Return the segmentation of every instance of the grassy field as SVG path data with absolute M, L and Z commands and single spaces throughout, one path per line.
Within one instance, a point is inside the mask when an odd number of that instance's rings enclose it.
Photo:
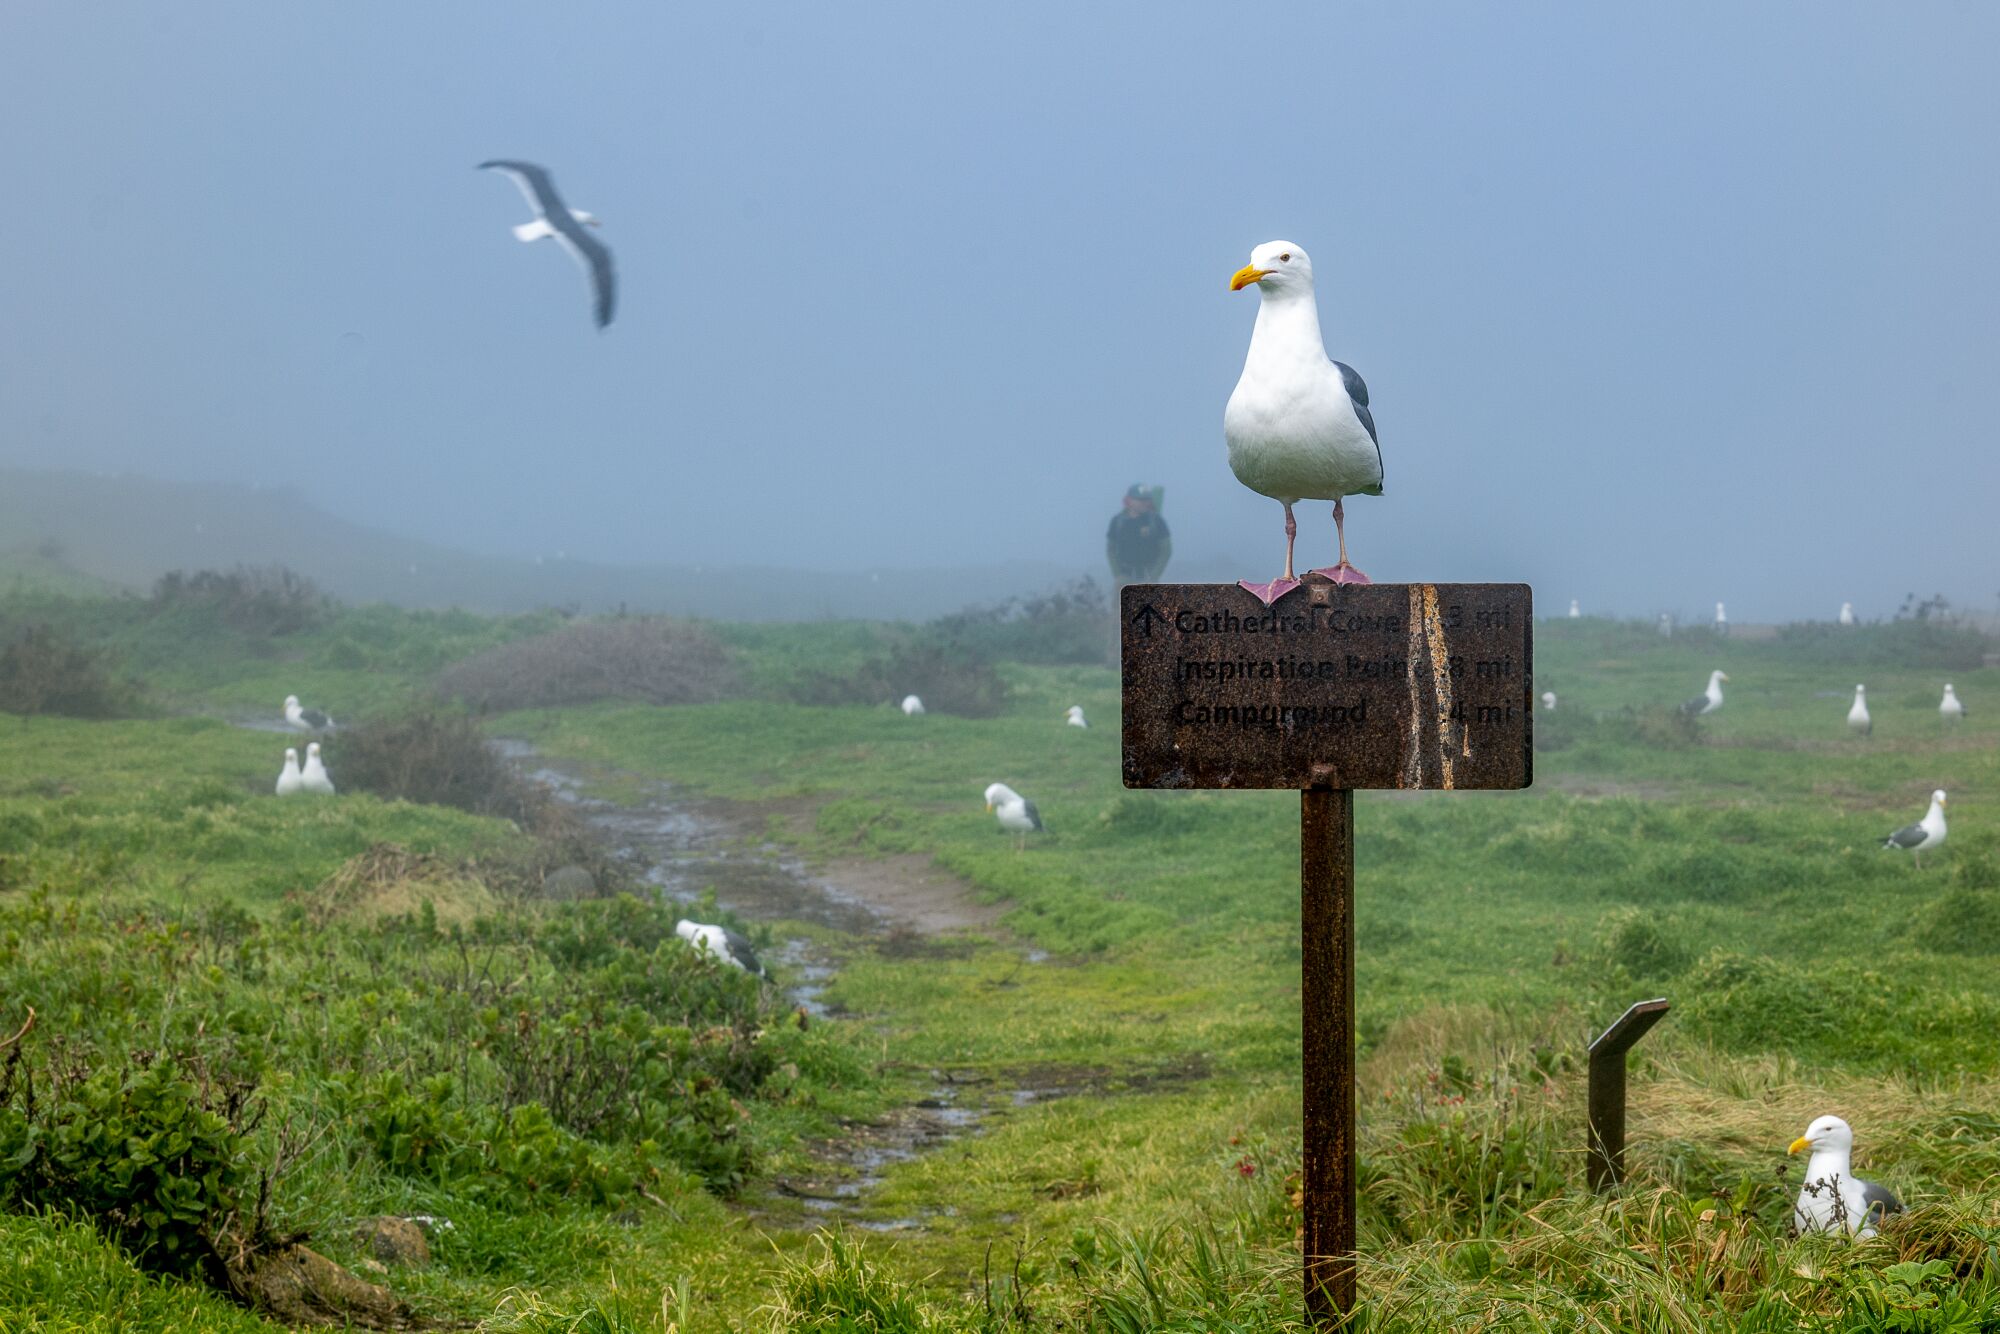
M 198 717 L 0 720 L 0 1027 L 37 1007 L 35 1041 L 115 1061 L 141 1049 L 196 1054 L 257 1083 L 269 1111 L 242 1141 L 257 1163 L 287 1149 L 280 1126 L 314 1127 L 274 1194 L 276 1219 L 343 1263 L 363 1265 L 355 1222 L 381 1213 L 447 1216 L 430 1267 L 377 1274 L 427 1315 L 517 1329 L 1279 1329 L 1297 1324 L 1297 798 L 1279 793 L 1126 793 L 1119 782 L 1115 671 L 1002 660 L 1009 703 L 987 720 L 794 703 L 789 682 L 860 663 L 886 642 L 879 626 L 716 627 L 739 656 L 746 697 L 663 709 L 612 702 L 499 716 L 488 727 L 598 774 L 612 797 L 646 777 L 767 808 L 772 834 L 808 860 L 926 858 L 1005 911 L 998 930 L 930 941 L 864 939 L 782 921 L 758 928 L 813 938 L 837 963 L 833 1022 L 790 1024 L 782 997 L 687 960 L 644 905 L 545 903 L 517 887 L 534 840 L 507 821 L 354 794 L 317 806 L 267 797 L 278 739 Z M 1735 641 L 1588 619 L 1540 627 L 1537 684 L 1562 702 L 1538 720 L 1537 787 L 1523 794 L 1363 795 L 1357 800 L 1365 1325 L 1383 1329 L 2000 1329 L 2000 721 L 2000 676 L 1974 641 L 1910 623 Z M 39 594 L 32 611 L 116 652 L 163 715 L 261 716 L 288 692 L 360 716 L 417 699 L 441 666 L 552 623 L 366 609 L 255 642 L 105 603 Z M 260 1322 L 85 1225 L 45 1211 L 2 1219 L 22 1263 L 0 1281 L 0 1327 L 238 1329 Z M 1827 1110 L 1856 1124 L 1862 1170 L 1895 1186 L 1914 1210 L 1874 1242 L 1788 1241 L 1784 1145 Z M 1676 1008 L 1634 1060 L 1632 1182 L 1608 1201 L 1584 1189 L 1581 1058 L 1588 1037 L 1634 999 L 1662 993 Z M 829 1173 L 828 1154 L 944 1086 L 990 1110 L 976 1132 L 886 1166 L 836 1227 L 771 1184 Z M 1920 815 L 1932 787 L 1951 791 L 1951 842 L 1918 871 L 1879 839 Z M 1017 853 L 980 804 L 992 780 L 1036 799 L 1050 830 Z M 626 1111 L 577 1106 L 564 1090 L 666 1070 Z M 1727 706 L 1690 731 L 1669 716 L 1719 666 L 1731 674 Z M 1854 682 L 1868 683 L 1875 735 L 1850 738 L 1842 722 Z M 1934 709 L 1948 678 L 1974 714 L 1946 733 Z M 552 1125 L 518 1119 L 528 1091 L 557 1108 Z M 1072 702 L 1097 726 L 1062 726 Z

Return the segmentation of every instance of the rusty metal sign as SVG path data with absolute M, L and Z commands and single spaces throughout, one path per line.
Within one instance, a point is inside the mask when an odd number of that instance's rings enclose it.
M 1519 789 L 1532 780 L 1532 595 L 1527 584 L 1336 584 L 1310 574 L 1305 583 L 1268 607 L 1247 591 L 1230 584 L 1129 585 L 1122 589 L 1123 763 L 1125 786 L 1139 788 Z

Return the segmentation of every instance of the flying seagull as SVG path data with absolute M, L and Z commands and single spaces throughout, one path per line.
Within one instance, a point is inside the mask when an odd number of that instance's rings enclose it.
M 1853 701 L 1846 718 L 1847 724 L 1851 730 L 1863 736 L 1872 735 L 1872 721 L 1865 702 L 1865 685 L 1857 684 Z
M 1273 240 L 1253 249 L 1248 264 L 1232 276 L 1233 292 L 1257 284 L 1261 303 L 1242 374 L 1225 408 L 1224 423 L 1230 468 L 1243 486 L 1279 501 L 1284 508 L 1287 543 L 1284 574 L 1267 584 L 1241 583 L 1268 604 L 1298 585 L 1292 562 L 1297 528 L 1291 507 L 1302 499 L 1332 499 L 1339 549 L 1337 565 L 1319 572 L 1338 582 L 1369 583 L 1369 579 L 1349 563 L 1345 546 L 1343 497 L 1348 494 L 1382 495 L 1383 465 L 1366 385 L 1354 368 L 1328 358 L 1321 333 L 1309 255 L 1294 243 Z
M 1069 726 L 1088 729 L 1089 725 L 1084 715 L 1084 711 L 1080 705 L 1073 705 L 1068 708 L 1066 715 L 1066 724 Z
M 1947 724 L 1962 722 L 1966 714 L 1966 710 L 1956 696 L 1952 683 L 1946 683 L 1939 709 L 1942 721 Z
M 314 742 L 308 745 L 305 765 L 301 777 L 301 787 L 303 791 L 321 795 L 334 795 L 336 790 L 322 762 L 320 743 Z
M 1917 868 L 1921 869 L 1920 852 L 1942 845 L 1948 833 L 1944 810 L 1948 803 L 1945 791 L 1937 790 L 1932 793 L 1931 802 L 1925 816 L 1918 823 L 1897 829 L 1885 838 L 1882 847 L 1909 851 Z
M 1723 696 L 1720 683 L 1729 679 L 1725 672 L 1716 669 L 1711 674 L 1704 693 L 1686 701 L 1680 707 L 1680 712 L 1694 716 L 1701 716 L 1714 712 L 1722 706 Z
M 750 974 L 762 977 L 766 974 L 749 941 L 739 933 L 724 926 L 698 923 L 682 918 L 675 926 L 676 934 L 697 948 L 708 951 L 722 961 Z
M 1873 1237 L 1877 1226 L 1887 1214 L 1903 1212 L 1903 1205 L 1892 1192 L 1875 1183 L 1854 1178 L 1851 1163 L 1853 1132 L 1846 1120 L 1830 1115 L 1818 1118 L 1787 1149 L 1791 1155 L 1810 1149 L 1805 1181 L 1795 1205 L 1793 1223 L 1795 1232 L 1841 1232 L 1854 1237 Z
M 314 733 L 332 730 L 334 726 L 333 720 L 321 710 L 303 708 L 297 695 L 288 695 L 284 701 L 283 712 L 286 723 L 296 731 Z
M 985 791 L 984 796 L 988 811 L 994 813 L 1001 828 L 1016 835 L 1017 851 L 1024 847 L 1027 833 L 1044 831 L 1044 826 L 1034 803 L 1024 798 L 1003 783 L 993 783 Z
M 595 324 L 601 330 L 613 320 L 617 284 L 610 250 L 584 229 L 601 226 L 600 221 L 587 212 L 566 207 L 548 171 L 535 164 L 514 160 L 492 160 L 479 164 L 479 169 L 499 170 L 512 179 L 536 214 L 534 221 L 512 227 L 517 239 L 526 243 L 553 236 L 586 272 L 592 286 Z
M 284 753 L 285 757 L 284 764 L 275 786 L 275 794 L 279 796 L 294 795 L 302 789 L 302 780 L 297 749 L 287 748 Z

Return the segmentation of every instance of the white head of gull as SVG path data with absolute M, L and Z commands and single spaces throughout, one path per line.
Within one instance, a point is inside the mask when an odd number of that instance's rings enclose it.
M 1941 789 L 1933 792 L 1926 814 L 1920 822 L 1897 829 L 1886 837 L 1882 845 L 1886 850 L 1891 848 L 1910 852 L 1916 867 L 1921 868 L 1921 852 L 1934 849 L 1944 842 L 1948 833 L 1945 812 L 1948 801 L 1946 792 Z
M 302 779 L 297 749 L 288 747 L 284 752 L 284 763 L 275 786 L 275 792 L 277 796 L 291 795 L 301 791 Z
M 335 795 L 335 788 L 322 761 L 320 744 L 315 742 L 308 745 L 304 768 L 301 777 L 301 787 L 303 791 L 321 795 Z
M 1301 499 L 1332 500 L 1339 548 L 1338 563 L 1320 572 L 1336 582 L 1370 582 L 1346 558 L 1343 499 L 1348 494 L 1382 495 L 1383 465 L 1366 385 L 1354 368 L 1328 358 L 1320 328 L 1311 257 L 1294 242 L 1270 241 L 1253 249 L 1249 263 L 1231 278 L 1232 291 L 1256 284 L 1261 303 L 1242 373 L 1225 409 L 1224 423 L 1230 468 L 1242 485 L 1282 503 L 1287 541 L 1284 573 L 1270 584 L 1242 584 L 1268 604 L 1297 585 L 1292 562 L 1297 525 L 1291 508 Z
M 681 919 L 676 923 L 675 934 L 700 950 L 705 950 L 721 961 L 753 975 L 764 976 L 764 970 L 749 941 L 740 934 L 724 926 L 698 923 L 688 919 Z
M 1024 846 L 1027 833 L 1043 832 L 1045 828 L 1035 804 L 1023 797 L 1005 784 L 995 782 L 987 787 L 984 794 L 987 810 L 995 815 L 998 823 L 1002 829 L 1015 835 L 1017 851 Z
M 1882 1218 L 1904 1208 L 1895 1195 L 1882 1186 L 1855 1178 L 1851 1163 L 1853 1132 L 1846 1120 L 1829 1114 L 1814 1120 L 1788 1150 L 1791 1155 L 1810 1150 L 1805 1180 L 1794 1208 L 1794 1229 L 1799 1232 L 1843 1233 L 1855 1237 L 1873 1236 Z

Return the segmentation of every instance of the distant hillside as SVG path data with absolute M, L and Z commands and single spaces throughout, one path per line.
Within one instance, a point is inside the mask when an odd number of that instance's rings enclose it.
M 800 620 L 840 617 L 923 618 L 1067 581 L 1082 572 L 1047 563 L 1025 562 L 957 569 L 820 572 L 782 569 L 599 565 L 578 561 L 509 560 L 442 547 L 343 520 L 321 511 L 295 492 L 227 485 L 178 483 L 137 477 L 0 469 L 0 592 L 25 581 L 77 591 L 111 587 L 142 591 L 167 570 L 284 563 L 346 601 L 506 612 L 553 606 L 595 611 L 618 608 L 739 620 Z

